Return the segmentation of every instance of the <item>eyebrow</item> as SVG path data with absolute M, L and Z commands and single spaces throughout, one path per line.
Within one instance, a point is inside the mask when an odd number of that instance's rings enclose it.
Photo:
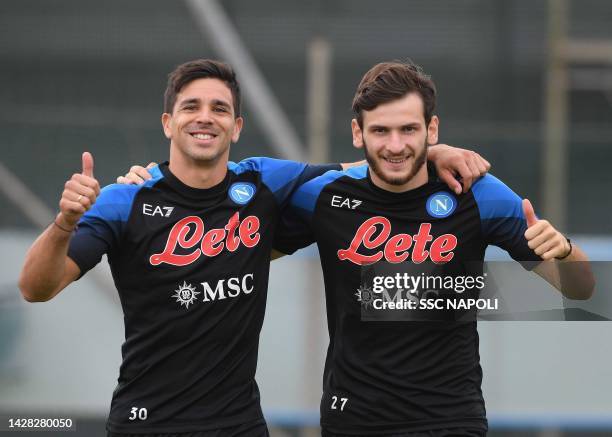
M 231 107 L 229 103 L 223 100 L 218 99 L 214 99 L 213 101 L 212 99 L 212 104 L 216 106 L 222 106 L 228 109 L 231 109 Z
M 386 125 L 373 124 L 368 127 L 368 129 L 373 129 L 371 130 L 378 129 L 390 129 L 394 128 Z M 409 123 L 403 124 L 398 128 L 415 127 L 419 127 L 421 123 L 415 122 L 411 122 Z
M 196 98 L 189 98 L 191 99 L 187 99 L 180 102 L 180 107 L 183 107 L 192 104 L 198 104 L 200 103 L 200 99 Z
M 201 102 L 202 101 L 198 98 L 190 98 L 180 102 L 180 107 L 183 107 L 192 104 L 200 104 Z M 231 107 L 229 103 L 223 100 L 219 99 L 213 99 L 211 102 L 212 105 L 218 106 L 222 106 L 227 108 L 230 109 Z

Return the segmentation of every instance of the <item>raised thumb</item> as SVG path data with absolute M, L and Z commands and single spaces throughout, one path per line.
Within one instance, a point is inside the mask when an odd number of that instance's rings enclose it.
M 82 155 L 82 174 L 89 177 L 94 177 L 93 168 L 94 170 L 94 162 L 92 154 L 88 152 L 84 152 Z
M 537 223 L 538 220 L 535 214 L 533 207 L 531 203 L 528 199 L 523 199 L 522 202 L 522 206 L 524 214 L 527 224 L 528 227 L 530 227 Z

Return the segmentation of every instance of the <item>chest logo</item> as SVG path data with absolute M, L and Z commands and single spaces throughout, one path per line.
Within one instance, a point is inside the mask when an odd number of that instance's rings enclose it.
M 432 195 L 427 199 L 426 206 L 427 211 L 429 215 L 435 218 L 444 218 L 450 216 L 455 210 L 457 205 L 457 201 L 455 197 L 447 192 L 439 192 Z
M 255 184 L 241 182 L 232 184 L 229 189 L 229 195 L 232 200 L 236 203 L 242 205 L 246 204 L 252 199 L 256 191 Z
M 454 256 L 454 250 L 457 246 L 458 240 L 456 236 L 452 234 L 441 235 L 434 239 L 431 232 L 432 223 L 422 223 L 417 233 L 413 235 L 403 233 L 391 235 L 391 223 L 386 217 L 376 216 L 365 221 L 358 229 L 348 248 L 338 250 L 337 255 L 340 261 L 346 260 L 358 265 L 368 265 L 383 260 L 390 263 L 401 263 L 409 260 L 413 263 L 419 264 L 429 259 L 438 265 L 451 261 Z
M 170 217 L 174 207 L 162 206 L 154 205 L 143 203 L 143 209 L 142 211 L 144 215 L 153 216 Z
M 190 284 L 187 284 L 185 280 L 182 285 L 181 285 L 175 290 L 175 294 L 171 296 L 176 298 L 176 302 L 180 303 L 181 307 L 183 305 L 187 308 L 189 308 L 189 305 L 193 304 L 197 296 L 201 292 L 196 291 L 195 287 Z
M 204 302 L 204 303 L 224 300 L 230 298 L 236 298 L 242 295 L 250 295 L 255 289 L 255 281 L 253 272 L 242 276 L 219 279 L 215 283 L 207 281 L 200 283 L 203 291 L 197 291 L 195 286 L 185 281 L 176 289 L 171 297 L 179 304 L 187 309 L 197 301 Z M 197 296 L 203 293 L 203 298 Z
M 361 306 L 365 309 L 371 306 L 374 299 L 374 295 L 371 288 L 364 284 L 357 289 L 357 291 L 355 294 L 357 301 L 361 303 Z
M 333 195 L 330 203 L 332 207 L 341 208 L 345 208 L 354 210 L 355 209 L 362 204 L 361 200 L 352 199 L 347 197 L 347 199 L 337 195 Z
M 248 248 L 254 248 L 259 242 L 261 237 L 259 232 L 260 226 L 259 218 L 255 216 L 249 216 L 241 220 L 237 211 L 223 228 L 212 228 L 205 231 L 204 221 L 199 216 L 189 216 L 182 219 L 175 224 L 169 234 L 163 251 L 150 256 L 149 261 L 151 265 L 156 266 L 164 263 L 176 266 L 186 266 L 198 260 L 201 256 L 210 257 L 215 257 L 225 250 L 233 253 L 242 245 Z

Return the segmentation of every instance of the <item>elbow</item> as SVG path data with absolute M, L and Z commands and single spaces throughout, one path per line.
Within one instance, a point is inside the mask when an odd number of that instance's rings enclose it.
M 21 293 L 24 300 L 30 303 L 43 302 L 50 300 L 49 296 L 42 295 L 30 292 L 23 289 L 21 289 Z
M 573 300 L 586 300 L 590 299 L 593 295 L 595 291 L 595 287 L 596 283 L 593 277 L 592 277 L 582 285 L 579 289 L 575 289 L 569 290 L 564 294 L 566 298 Z
M 25 301 L 32 303 L 36 302 L 40 302 L 42 301 L 39 296 L 38 296 L 25 286 L 20 283 L 19 286 L 20 291 L 22 296 Z
M 19 280 L 18 285 L 19 289 L 24 300 L 31 303 L 38 302 L 44 302 L 50 300 L 50 295 L 38 291 L 22 276 Z
M 40 300 L 37 296 L 30 294 L 26 293 L 22 291 L 22 297 L 23 297 L 25 301 L 29 302 L 30 303 L 41 302 L 44 300 Z
M 594 278 L 592 278 L 589 284 L 585 287 L 583 295 L 578 299 L 583 300 L 587 300 L 591 298 L 594 294 L 595 290 L 595 286 L 596 284 Z
M 27 281 L 24 277 L 23 272 L 20 276 L 18 283 L 18 287 L 24 300 L 28 302 L 34 302 L 34 296 L 31 290 Z
M 23 295 L 24 300 L 30 303 L 43 302 L 45 302 L 49 300 L 49 298 L 38 296 L 33 294 L 29 294 L 22 292 L 22 297 Z
M 594 275 L 591 273 L 587 281 L 586 280 L 587 284 L 585 284 L 583 298 L 582 296 L 581 300 L 585 300 L 589 299 L 594 295 L 596 283 Z

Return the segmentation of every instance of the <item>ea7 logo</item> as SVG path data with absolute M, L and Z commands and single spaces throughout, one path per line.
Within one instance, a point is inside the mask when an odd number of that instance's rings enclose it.
M 353 210 L 357 208 L 358 206 L 362 204 L 361 200 L 352 199 L 348 198 L 344 198 L 340 196 L 334 195 L 331 200 L 331 206 L 338 208 L 345 208 Z
M 170 217 L 174 207 L 161 206 L 154 206 L 149 204 L 143 203 L 143 215 L 154 216 Z

